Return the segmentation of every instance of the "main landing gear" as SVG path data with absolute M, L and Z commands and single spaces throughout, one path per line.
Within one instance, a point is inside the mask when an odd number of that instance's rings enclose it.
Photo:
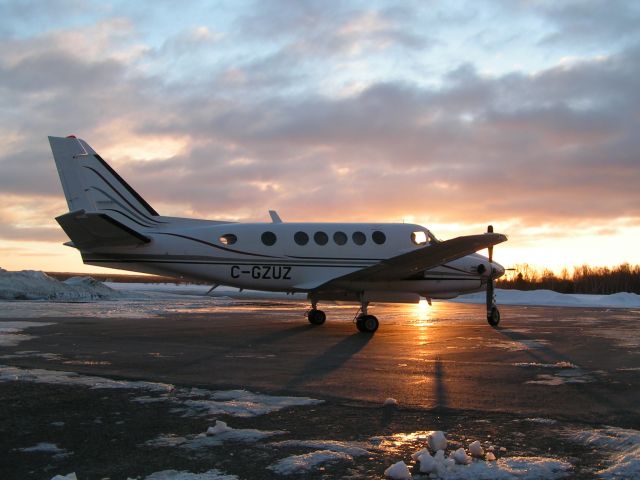
M 367 314 L 368 302 L 362 302 L 360 310 L 361 313 L 356 316 L 355 319 L 356 326 L 359 331 L 363 333 L 373 333 L 377 330 L 379 326 L 379 322 L 377 318 L 373 315 Z
M 325 323 L 326 319 L 326 315 L 323 310 L 319 310 L 314 307 L 308 311 L 306 315 L 309 322 L 314 325 L 321 325 Z
M 379 328 L 379 320 L 373 315 L 368 315 L 367 310 L 368 302 L 363 302 L 357 315 L 354 319 L 354 321 L 358 330 L 363 333 L 373 333 Z M 324 311 L 317 309 L 317 302 L 312 302 L 311 309 L 307 311 L 306 315 L 309 322 L 313 325 L 321 325 L 325 323 L 326 319 L 326 315 Z

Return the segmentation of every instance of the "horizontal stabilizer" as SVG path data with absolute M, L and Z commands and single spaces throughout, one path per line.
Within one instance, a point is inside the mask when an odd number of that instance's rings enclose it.
M 83 210 L 79 210 L 57 217 L 56 219 L 65 232 L 72 241 L 75 247 L 81 249 L 91 249 L 99 247 L 111 247 L 134 246 L 149 243 L 150 239 L 103 213 L 87 213 Z
M 335 279 L 322 286 L 324 288 L 336 282 L 352 281 L 388 281 L 401 280 L 426 270 L 460 258 L 480 250 L 508 240 L 505 235 L 497 233 L 485 233 L 458 237 L 448 240 L 431 244 L 421 248 L 382 261 L 376 264 Z

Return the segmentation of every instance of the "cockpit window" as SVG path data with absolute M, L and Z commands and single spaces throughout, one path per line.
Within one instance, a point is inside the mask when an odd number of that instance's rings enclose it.
M 428 239 L 427 234 L 423 231 L 414 231 L 416 232 L 412 232 L 411 237 L 412 242 L 416 245 L 423 245 L 427 244 Z
M 219 237 L 219 242 L 224 245 L 232 245 L 236 243 L 237 241 L 237 236 L 233 234 L 226 234 Z

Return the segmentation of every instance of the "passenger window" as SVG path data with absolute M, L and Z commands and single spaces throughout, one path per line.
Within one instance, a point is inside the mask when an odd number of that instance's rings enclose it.
M 354 243 L 357 245 L 363 245 L 366 241 L 366 237 L 364 233 L 357 231 L 352 234 L 352 238 Z
M 233 234 L 226 234 L 219 237 L 219 242 L 225 245 L 232 245 L 236 243 L 237 241 L 237 236 Z
M 294 240 L 297 244 L 302 246 L 307 244 L 309 240 L 309 236 L 304 232 L 300 231 L 297 231 L 294 236 Z
M 386 240 L 386 236 L 383 232 L 379 231 L 374 231 L 372 235 L 372 239 L 376 244 L 380 245 L 384 244 Z
M 417 232 L 412 232 L 411 237 L 412 242 L 416 245 L 423 245 L 427 243 L 427 235 L 422 231 L 415 231 Z
M 268 246 L 271 246 L 275 244 L 277 240 L 277 239 L 276 235 L 272 232 L 268 231 L 263 233 L 261 237 L 262 243 Z
M 347 235 L 343 232 L 335 232 L 333 236 L 334 242 L 338 245 L 345 245 L 348 239 Z
M 328 235 L 324 232 L 316 232 L 314 235 L 314 241 L 319 245 L 326 245 L 328 241 Z

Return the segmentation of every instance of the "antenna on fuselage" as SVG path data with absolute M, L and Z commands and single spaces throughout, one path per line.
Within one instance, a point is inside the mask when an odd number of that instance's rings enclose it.
M 283 223 L 283 222 L 278 214 L 275 210 L 269 210 L 269 214 L 273 223 Z

